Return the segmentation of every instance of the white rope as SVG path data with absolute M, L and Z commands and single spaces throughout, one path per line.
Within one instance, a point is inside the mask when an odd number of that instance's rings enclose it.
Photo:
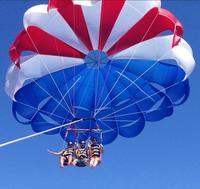
M 104 105 L 109 96 L 114 89 L 116 85 L 119 81 L 121 77 L 121 75 L 119 75 L 119 76 L 115 82 L 105 98 L 104 99 L 99 108 L 100 110 L 103 106 L 104 107 L 106 106 Z M 142 42 L 145 38 L 150 30 L 155 21 L 158 16 L 158 12 L 155 16 L 155 17 L 152 21 L 152 22 L 143 36 L 140 42 Z M 139 48 L 139 45 L 133 52 L 129 60 L 126 64 L 122 71 L 121 70 L 121 74 L 123 74 L 127 68 L 130 64 L 130 63 L 136 52 L 137 48 Z M 96 111 L 98 112 L 95 112 L 95 118 L 99 113 L 101 111 Z
M 44 131 L 33 134 L 23 137 L 10 141 L 0 144 L 0 148 L 3 147 L 7 146 L 8 145 L 22 141 L 27 139 L 32 138 L 36 136 L 38 136 L 49 132 L 57 129 L 65 127 L 69 125 L 77 123 L 83 121 L 83 119 L 78 119 L 80 120 L 73 121 L 69 123 L 55 127 Z

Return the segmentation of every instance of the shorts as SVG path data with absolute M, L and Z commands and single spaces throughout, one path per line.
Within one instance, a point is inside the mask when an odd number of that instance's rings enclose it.
M 85 158 L 81 159 L 78 159 L 77 164 L 76 162 L 76 166 L 81 167 L 83 167 L 87 166 L 87 159 Z

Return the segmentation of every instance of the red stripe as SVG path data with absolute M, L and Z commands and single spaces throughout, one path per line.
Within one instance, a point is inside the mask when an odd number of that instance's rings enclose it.
M 62 16 L 69 25 L 80 40 L 84 43 L 88 50 L 93 50 L 93 49 L 86 23 L 82 9 L 80 5 L 75 5 L 69 0 L 53 0 L 53 2 L 50 1 L 48 9 L 57 8 L 57 10 Z
M 47 33 L 39 28 L 34 26 L 27 27 L 27 31 L 23 30 L 18 36 L 10 48 L 10 56 L 14 63 L 19 67 L 20 67 L 20 56 L 23 51 L 30 51 L 35 52 L 40 54 L 60 56 L 64 56 L 80 58 L 84 58 L 85 56 L 83 53 L 79 51 L 68 45 L 62 41 Z
M 49 0 L 48 6 L 48 10 L 49 10 L 57 8 L 62 8 L 62 7 L 73 3 L 72 2 L 71 0 Z
M 182 24 L 180 22 L 172 13 L 165 9 L 161 9 L 159 10 L 160 16 L 160 22 L 165 22 L 167 26 L 168 24 L 169 29 L 173 31 L 174 32 L 174 36 L 172 44 L 172 47 L 176 46 L 180 42 L 182 35 L 183 37 L 183 32 L 184 30 Z
M 124 5 L 125 1 L 126 0 L 119 0 L 115 1 L 111 0 L 110 1 L 106 0 L 102 0 L 101 20 L 100 25 L 99 45 L 98 48 L 102 50 L 106 42 L 118 17 Z
M 112 55 L 117 53 L 132 46 L 144 41 L 155 37 L 159 34 L 167 30 L 171 30 L 174 34 L 174 38 L 172 43 L 172 47 L 178 44 L 182 36 L 183 32 L 183 28 L 180 22 L 176 19 L 174 15 L 168 11 L 164 9 L 153 8 L 139 21 L 123 36 L 122 36 L 120 40 L 115 43 L 108 51 L 108 55 Z

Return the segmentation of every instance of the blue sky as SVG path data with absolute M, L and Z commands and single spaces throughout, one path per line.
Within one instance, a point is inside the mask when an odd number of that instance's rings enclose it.
M 195 70 L 190 78 L 191 93 L 189 98 L 185 104 L 176 108 L 174 114 L 168 118 L 156 123 L 148 123 L 144 131 L 137 137 L 133 139 L 127 139 L 118 137 L 116 141 L 106 147 L 102 165 L 96 169 L 91 169 L 87 168 L 83 169 L 72 167 L 61 170 L 58 166 L 58 158 L 47 154 L 47 149 L 59 150 L 62 146 L 63 142 L 59 136 L 41 136 L 9 146 L 0 149 L 0 189 L 40 189 L 47 188 L 51 189 L 60 187 L 69 188 L 88 188 L 98 189 L 102 188 L 119 189 L 123 188 L 140 189 L 200 189 L 200 129 L 199 125 L 200 120 L 199 111 L 200 103 L 199 99 L 200 93 L 199 79 L 200 71 L 198 63 L 200 59 L 200 38 L 199 34 L 200 26 L 199 22 L 200 18 L 199 7 L 200 9 L 200 1 L 187 1 L 164 1 L 162 6 L 175 14 L 182 23 L 185 29 L 184 37 L 192 47 L 197 65 Z M 41 0 L 36 1 L 26 0 L 13 0 L 11 1 L 1 1 L 0 8 L 0 41 L 1 45 L 0 54 L 1 59 L 0 76 L 0 143 L 33 133 L 30 128 L 31 127 L 18 124 L 14 119 L 11 112 L 11 101 L 6 95 L 4 91 L 4 83 L 6 71 L 11 62 L 8 55 L 8 49 L 17 34 L 22 28 L 22 21 L 23 13 L 30 7 L 34 5 L 46 2 Z

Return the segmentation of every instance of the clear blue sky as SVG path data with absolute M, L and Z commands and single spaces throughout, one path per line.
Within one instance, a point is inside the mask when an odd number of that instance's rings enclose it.
M 58 158 L 48 154 L 46 150 L 48 148 L 55 150 L 59 150 L 62 146 L 63 141 L 57 136 L 42 136 L 5 147 L 0 149 L 0 189 L 36 189 L 72 188 L 85 188 L 100 189 L 104 188 L 115 189 L 127 188 L 136 189 L 200 189 L 200 116 L 199 111 L 200 103 L 199 99 L 200 93 L 200 87 L 199 83 L 200 75 L 200 71 L 198 63 L 200 59 L 200 37 L 199 33 L 200 27 L 200 1 L 187 1 L 164 1 L 162 6 L 175 14 L 183 24 L 185 29 L 184 37 L 192 47 L 197 64 L 196 69 L 190 78 L 191 92 L 189 99 L 185 104 L 176 108 L 173 116 L 156 123 L 151 124 L 147 124 L 145 130 L 137 137 L 133 139 L 126 139 L 118 137 L 116 141 L 106 147 L 102 165 L 96 169 L 91 169 L 87 168 L 83 169 L 70 167 L 62 170 L 58 167 Z M 8 55 L 8 48 L 18 32 L 22 29 L 22 18 L 25 11 L 30 7 L 36 4 L 45 3 L 45 0 L 1 0 L 0 7 L 0 60 L 1 64 L 0 69 L 0 143 L 33 133 L 30 128 L 31 127 L 18 124 L 14 119 L 11 112 L 11 102 L 4 92 L 4 82 L 7 69 L 11 62 Z

